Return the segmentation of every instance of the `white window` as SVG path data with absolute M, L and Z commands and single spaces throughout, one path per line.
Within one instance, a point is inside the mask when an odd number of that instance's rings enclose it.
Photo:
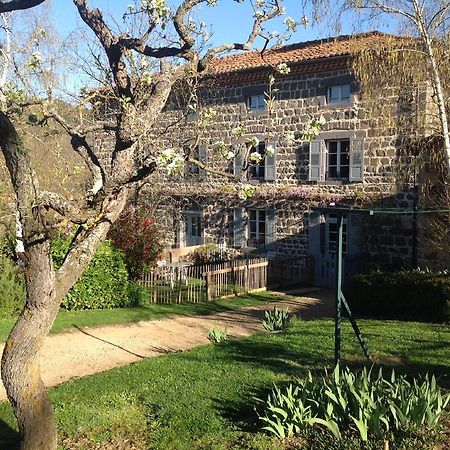
M 353 182 L 362 182 L 364 174 L 364 142 L 360 139 L 331 139 L 327 140 L 315 140 L 310 143 L 309 154 L 309 181 L 318 181 L 337 180 Z
M 345 84 L 341 85 L 332 86 L 328 87 L 327 100 L 328 98 L 328 104 L 341 104 L 350 103 L 350 95 L 351 91 L 350 84 Z
M 248 210 L 249 235 L 248 233 L 249 241 L 249 245 L 258 247 L 264 245 L 266 240 L 266 211 L 257 209 Z
M 328 158 L 327 163 L 327 179 L 338 179 L 349 180 L 349 162 L 350 140 L 348 139 L 346 140 L 332 140 L 326 141 Z
M 251 150 L 251 152 L 258 152 L 263 158 L 257 163 L 249 161 L 249 166 L 247 172 L 247 174 L 250 179 L 262 181 L 272 181 L 276 180 L 276 150 L 277 146 L 276 142 L 269 142 L 266 147 L 266 142 L 260 142 L 257 147 Z M 243 156 L 246 152 L 241 149 L 240 148 L 233 160 L 233 173 L 237 175 L 241 174 L 243 166 Z M 266 148 L 270 148 L 270 153 L 266 153 Z
M 260 142 L 256 148 L 252 149 L 252 152 L 256 152 L 260 154 L 262 158 L 258 163 L 252 163 L 250 160 L 249 175 L 253 179 L 264 180 L 266 173 L 265 167 L 266 151 L 266 147 L 264 142 Z
M 247 102 L 246 100 L 248 110 L 252 112 L 264 112 L 266 109 L 265 97 L 264 94 L 259 94 L 257 95 L 252 95 L 247 97 Z
M 202 241 L 202 220 L 200 211 L 187 211 L 184 213 L 185 231 L 185 247 L 201 245 Z

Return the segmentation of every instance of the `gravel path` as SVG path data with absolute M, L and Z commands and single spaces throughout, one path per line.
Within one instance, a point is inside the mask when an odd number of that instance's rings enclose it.
M 91 328 L 81 328 L 48 336 L 41 353 L 41 364 L 43 381 L 48 386 L 60 384 L 74 377 L 81 377 L 132 363 L 142 359 L 176 351 L 181 351 L 209 343 L 207 336 L 209 330 L 215 326 L 222 328 L 227 327 L 228 334 L 233 337 L 240 337 L 263 331 L 261 321 L 264 311 L 277 306 L 283 308 L 289 307 L 290 312 L 299 313 L 304 321 L 320 317 L 332 316 L 333 312 L 332 292 L 328 291 L 319 291 L 303 296 L 288 296 L 279 302 L 201 316 L 178 316 L 166 319 Z M 7 398 L 3 387 L 0 383 L 0 400 Z M 3 350 L 3 345 L 0 345 L 0 354 Z

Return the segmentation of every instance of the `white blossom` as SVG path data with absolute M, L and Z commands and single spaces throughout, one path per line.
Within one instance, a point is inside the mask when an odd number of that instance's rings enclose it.
M 252 147 L 257 147 L 259 144 L 259 139 L 256 137 L 252 137 L 249 141 L 249 145 Z
M 214 151 L 222 153 L 225 148 L 226 150 L 226 146 L 225 142 L 221 141 L 216 141 L 218 142 L 213 143 L 212 147 Z
M 274 155 L 275 151 L 275 149 L 273 145 L 268 145 L 265 150 L 265 152 L 266 156 L 271 157 Z
M 265 0 L 256 0 L 255 4 L 257 8 L 262 8 L 264 6 L 265 2 Z
M 262 160 L 263 159 L 262 155 L 258 152 L 252 152 L 249 157 L 249 158 L 252 163 L 259 164 Z
M 284 20 L 284 24 L 286 25 L 289 30 L 295 30 L 297 24 L 295 20 L 290 17 L 286 17 Z
M 231 134 L 235 137 L 241 137 L 245 132 L 246 131 L 244 127 L 243 126 L 240 126 L 236 127 L 231 130 Z
M 289 131 L 287 132 L 286 132 L 285 136 L 286 140 L 290 141 L 291 142 L 295 140 L 295 132 L 293 131 Z
M 233 151 L 229 150 L 226 156 L 226 159 L 229 160 L 233 159 L 236 155 Z
M 281 63 L 276 66 L 276 70 L 280 73 L 285 75 L 289 74 L 291 70 L 286 63 Z

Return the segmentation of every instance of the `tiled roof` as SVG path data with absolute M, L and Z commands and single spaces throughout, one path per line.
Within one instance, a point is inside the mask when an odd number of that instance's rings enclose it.
M 348 56 L 360 49 L 389 45 L 402 39 L 401 37 L 382 33 L 377 31 L 376 31 L 349 36 L 342 36 L 294 44 L 268 50 L 262 54 L 256 51 L 252 51 L 230 55 L 215 59 L 206 72 L 206 76 L 214 76 L 251 70 L 268 68 L 282 63 L 293 64 L 300 63 L 317 62 L 324 59 L 333 57 Z

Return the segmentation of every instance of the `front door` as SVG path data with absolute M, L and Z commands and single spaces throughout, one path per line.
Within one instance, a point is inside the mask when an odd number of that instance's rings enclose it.
M 336 282 L 337 240 L 338 231 L 337 226 L 337 215 L 333 214 L 329 214 L 311 213 L 309 219 L 309 249 L 314 261 L 314 284 L 319 287 L 330 288 L 334 287 Z M 360 233 L 360 227 L 358 217 L 352 214 L 349 220 L 347 216 L 343 216 L 343 247 L 344 277 L 347 260 L 348 271 L 355 271 L 353 261 L 360 253 L 361 246 L 359 237 Z

